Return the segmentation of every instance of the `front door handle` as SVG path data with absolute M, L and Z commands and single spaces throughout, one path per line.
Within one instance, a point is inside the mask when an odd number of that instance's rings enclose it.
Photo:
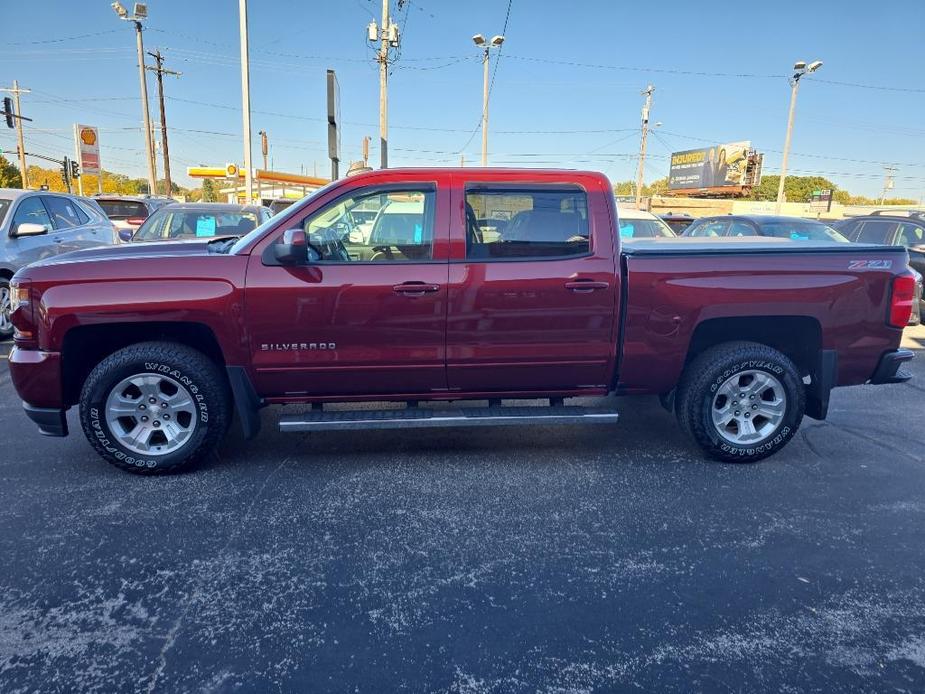
M 407 282 L 393 286 L 393 291 L 406 296 L 422 296 L 428 293 L 434 293 L 440 290 L 440 285 L 421 282 Z
M 586 280 L 579 279 L 574 281 L 569 281 L 565 283 L 565 287 L 570 290 L 577 293 L 589 293 L 598 290 L 605 290 L 609 288 L 609 282 Z

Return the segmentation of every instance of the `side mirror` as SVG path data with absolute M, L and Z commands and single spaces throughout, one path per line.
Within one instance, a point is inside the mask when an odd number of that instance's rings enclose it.
M 46 225 L 26 222 L 24 223 L 20 223 L 16 228 L 15 237 L 35 236 L 47 234 L 49 229 Z
M 130 229 L 119 229 L 118 234 L 120 241 L 128 243 L 132 241 L 134 232 Z
M 308 241 L 304 230 L 300 228 L 286 230 L 283 235 L 282 241 L 274 246 L 274 252 L 276 260 L 282 264 L 289 265 L 304 264 L 308 258 Z

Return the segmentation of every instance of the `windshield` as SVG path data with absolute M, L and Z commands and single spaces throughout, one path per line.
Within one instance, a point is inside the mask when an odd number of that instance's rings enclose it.
M 6 199 L 0 199 L 0 224 L 1 226 L 5 218 L 6 213 L 10 206 L 12 200 Z
M 675 235 L 671 229 L 661 220 L 657 219 L 632 219 L 620 218 L 619 223 L 620 237 L 624 239 L 664 237 L 674 237 Z
M 823 241 L 830 241 L 842 243 L 848 243 L 848 239 L 836 230 L 821 223 L 796 219 L 794 220 L 778 221 L 761 223 L 761 235 L 794 240 Z
M 211 238 L 219 236 L 241 236 L 257 228 L 257 216 L 254 212 L 227 211 L 208 209 L 176 209 L 176 206 L 167 206 L 156 212 L 141 226 L 133 237 L 133 241 L 155 241 L 200 238 Z

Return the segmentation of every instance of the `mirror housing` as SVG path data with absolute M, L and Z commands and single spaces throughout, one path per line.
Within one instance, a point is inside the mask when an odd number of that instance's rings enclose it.
M 288 229 L 284 233 L 281 242 L 274 245 L 274 254 L 276 259 L 280 264 L 287 265 L 291 265 L 304 264 L 308 258 L 308 241 L 305 232 L 302 228 Z
M 18 237 L 35 236 L 47 234 L 49 232 L 49 228 L 45 225 L 25 222 L 20 224 L 16 227 L 15 236 Z
M 130 229 L 119 229 L 118 234 L 120 241 L 127 243 L 131 242 L 133 238 L 134 232 Z

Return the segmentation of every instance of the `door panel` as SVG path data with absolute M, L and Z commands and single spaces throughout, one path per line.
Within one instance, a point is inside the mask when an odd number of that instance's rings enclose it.
M 589 202 L 584 211 L 572 187 L 540 188 L 530 191 L 471 193 L 465 198 L 466 220 L 454 220 L 454 240 L 464 237 L 467 259 L 451 262 L 448 303 L 447 348 L 447 377 L 450 390 L 473 391 L 543 391 L 607 386 L 615 352 L 615 313 L 619 288 L 613 257 L 612 221 L 602 195 L 592 190 L 580 192 Z M 569 252 L 569 244 L 582 236 L 586 238 L 582 256 L 561 257 Z M 560 245 L 559 257 L 522 258 L 534 252 L 544 253 L 547 245 Z M 486 242 L 492 229 L 498 241 Z M 576 234 L 571 225 L 578 219 L 580 231 Z M 556 189 L 568 191 L 557 199 Z M 496 260 L 483 260 L 480 256 L 493 256 Z
M 259 256 L 251 255 L 247 278 L 246 321 L 251 333 L 251 354 L 259 392 L 264 395 L 323 395 L 425 393 L 446 388 L 445 367 L 445 336 L 447 263 L 324 265 L 296 267 L 264 266 Z M 396 291 L 394 287 L 410 281 L 433 285 L 420 292 Z

